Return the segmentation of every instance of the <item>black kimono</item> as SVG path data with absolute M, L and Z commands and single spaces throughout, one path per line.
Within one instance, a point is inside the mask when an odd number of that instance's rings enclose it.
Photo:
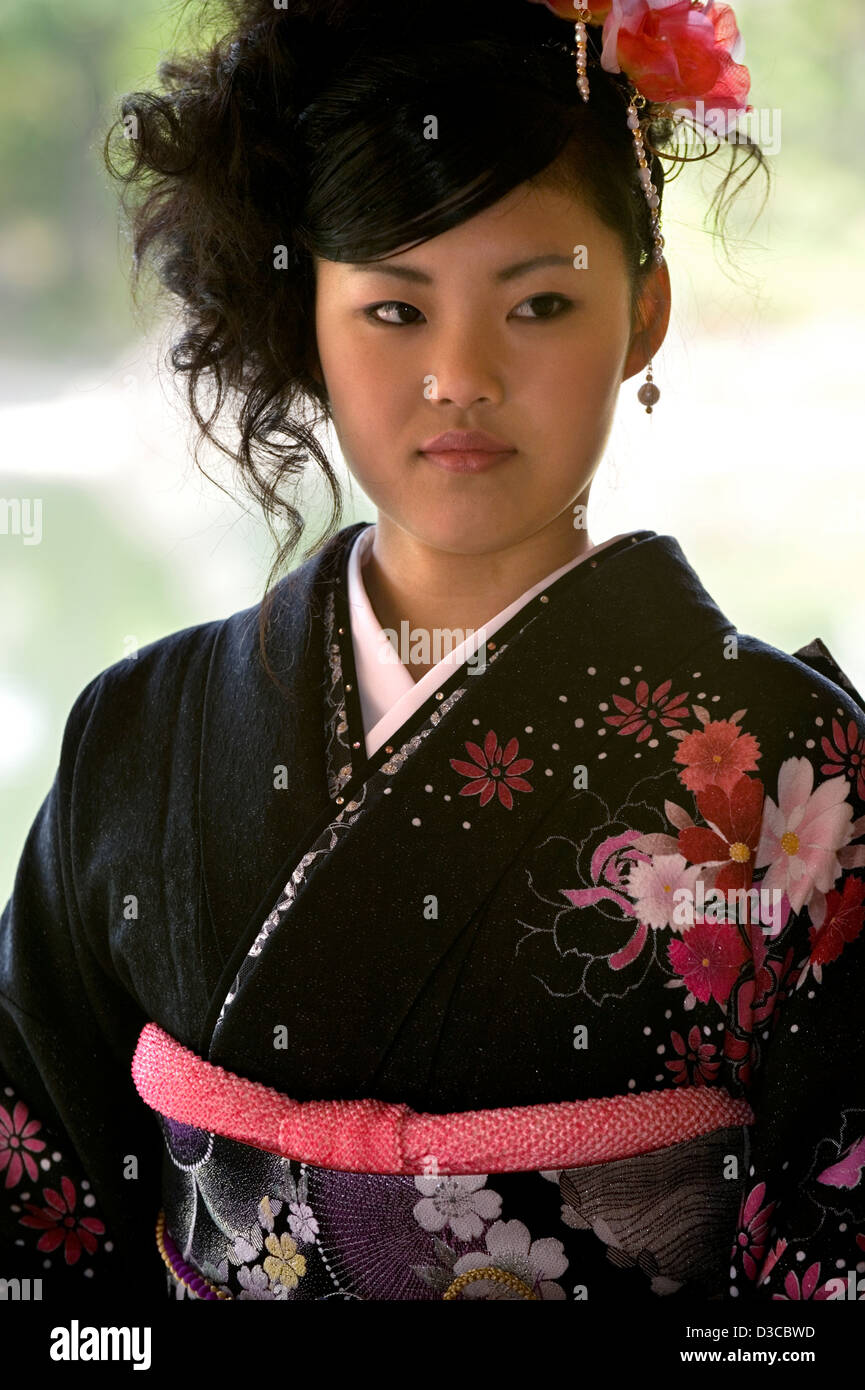
M 257 608 L 171 634 L 102 672 L 81 692 L 68 717 L 56 779 L 30 831 L 0 929 L 0 1277 L 43 1278 L 43 1299 L 122 1286 L 136 1296 L 260 1299 L 822 1299 L 853 1296 L 865 1263 L 865 711 L 862 700 L 819 641 L 791 657 L 737 630 L 708 595 L 674 539 L 645 530 L 616 541 L 553 581 L 495 632 L 482 670 L 457 669 L 382 749 L 366 757 L 346 598 L 346 564 L 361 522 L 347 528 L 279 584 L 268 651 L 285 690 L 271 681 L 259 662 Z

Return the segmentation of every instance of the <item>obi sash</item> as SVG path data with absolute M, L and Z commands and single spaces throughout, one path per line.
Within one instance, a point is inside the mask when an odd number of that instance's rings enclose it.
M 206 1061 L 151 1023 L 140 1034 L 131 1072 L 142 1099 L 157 1113 L 165 1141 L 164 1206 L 157 1224 L 157 1244 L 173 1279 L 197 1298 L 286 1300 L 572 1299 L 608 1288 L 610 1297 L 690 1294 L 705 1299 L 722 1298 L 732 1239 L 748 1166 L 748 1127 L 754 1120 L 749 1104 L 713 1087 L 692 1087 L 590 1100 L 428 1115 L 373 1099 L 300 1102 Z
M 678 827 L 694 824 L 699 807 L 679 776 L 676 734 L 748 715 L 748 737 L 770 771 L 790 752 L 788 719 L 832 658 L 817 645 L 796 663 L 737 630 L 706 592 L 673 538 L 638 531 L 559 577 L 494 633 L 482 671 L 456 670 L 373 757 L 366 758 L 345 584 L 351 528 L 312 561 L 277 633 L 305 682 L 303 698 L 285 706 L 290 748 L 320 750 L 321 787 L 283 766 L 290 830 L 282 863 L 251 917 L 240 925 L 204 1015 L 181 1041 L 153 1023 L 141 1032 L 133 1073 L 141 1096 L 158 1115 L 166 1146 L 159 1246 L 173 1277 L 199 1297 L 344 1299 L 724 1297 L 755 1122 L 746 1097 L 770 1029 L 754 986 L 759 954 L 760 990 L 787 978 L 794 948 L 744 933 L 715 980 L 725 1006 L 694 1000 L 667 949 L 675 933 L 639 920 L 623 889 L 628 871 L 676 848 Z M 232 866 L 231 740 L 251 737 L 234 689 L 214 679 L 202 742 L 202 860 L 215 902 Z M 724 657 L 732 634 L 738 643 L 737 661 Z

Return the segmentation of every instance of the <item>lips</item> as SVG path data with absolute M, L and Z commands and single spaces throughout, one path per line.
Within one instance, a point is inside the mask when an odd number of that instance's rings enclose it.
M 419 452 L 440 454 L 445 452 L 476 453 L 496 453 L 513 451 L 514 446 L 484 431 L 447 431 L 424 443 Z

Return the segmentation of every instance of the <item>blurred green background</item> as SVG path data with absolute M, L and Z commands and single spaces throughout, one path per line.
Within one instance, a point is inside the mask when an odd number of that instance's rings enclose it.
M 189 456 L 190 427 L 167 370 L 156 373 L 169 341 L 165 321 L 133 312 L 114 189 L 100 162 L 101 138 L 123 92 L 153 86 L 156 64 L 172 46 L 181 7 L 155 0 L 3 0 L 0 26 L 0 904 L 7 898 L 25 834 L 53 776 L 68 707 L 91 677 L 133 649 L 174 630 L 250 606 L 262 596 L 272 545 L 263 522 L 239 489 L 235 503 L 197 473 Z M 858 96 L 865 49 L 863 0 L 839 0 L 818 10 L 805 0 L 736 0 L 752 80 L 751 99 L 779 147 L 771 157 L 775 191 L 757 224 L 750 228 L 763 186 L 756 176 L 731 222 L 732 273 L 701 224 L 716 176 L 697 164 L 671 183 L 664 199 L 664 232 L 675 297 L 670 333 L 653 366 L 662 399 L 650 418 L 636 402 L 637 378 L 624 384 L 617 420 L 592 496 L 589 531 L 594 542 L 639 525 L 676 536 L 708 589 L 738 627 L 790 652 L 819 634 L 858 687 L 865 691 L 865 599 L 862 342 L 865 321 L 865 184 Z M 8 499 L 42 507 L 39 543 L 28 545 L 24 526 L 5 522 Z M 346 521 L 376 514 L 356 488 L 347 500 Z M 210 454 L 207 466 L 231 489 L 231 471 Z M 312 498 L 309 534 L 315 536 L 317 500 Z

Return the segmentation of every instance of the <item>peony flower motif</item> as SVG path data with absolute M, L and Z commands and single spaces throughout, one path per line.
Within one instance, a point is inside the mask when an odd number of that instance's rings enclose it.
M 691 863 L 721 863 L 722 867 L 716 877 L 714 887 L 723 892 L 750 888 L 753 877 L 754 857 L 760 834 L 763 800 L 763 787 L 760 781 L 743 776 L 739 778 L 728 792 L 718 785 L 707 786 L 696 798 L 699 813 L 713 828 L 695 826 L 679 830 L 678 843 L 682 854 Z
M 47 1204 L 44 1208 L 31 1203 L 25 1204 L 32 1215 L 20 1218 L 20 1225 L 45 1231 L 36 1244 L 39 1250 L 49 1252 L 63 1245 L 66 1264 L 71 1265 L 76 1263 L 84 1250 L 93 1255 L 97 1247 L 96 1235 L 104 1234 L 105 1228 L 101 1220 L 93 1217 L 76 1217 L 74 1213 L 77 1200 L 75 1186 L 69 1178 L 64 1176 L 61 1180 L 62 1196 L 52 1189 L 43 1189 L 43 1195 Z
M 263 1267 L 270 1279 L 288 1289 L 294 1289 L 306 1272 L 306 1258 L 297 1253 L 297 1244 L 286 1232 L 281 1235 L 271 1234 L 265 1238 L 265 1246 L 271 1254 L 263 1260 Z
M 701 729 L 689 734 L 680 742 L 674 755 L 674 761 L 685 765 L 685 770 L 678 774 L 681 781 L 691 792 L 700 793 L 713 785 L 730 794 L 742 774 L 755 770 L 760 754 L 758 742 L 752 735 L 744 733 L 738 725 L 726 720 L 714 721 L 708 720 Z
M 464 1241 L 479 1237 L 483 1232 L 485 1222 L 498 1219 L 501 1209 L 501 1196 L 485 1186 L 487 1179 L 486 1175 L 458 1176 L 415 1177 L 415 1187 L 424 1195 L 413 1209 L 414 1218 L 423 1229 L 430 1232 L 438 1232 L 449 1226 L 456 1238 Z
M 708 1084 L 715 1080 L 721 1065 L 721 1059 L 715 1057 L 717 1050 L 714 1044 L 703 1042 L 699 1027 L 695 1025 L 689 1031 L 687 1045 L 677 1030 L 671 1032 L 671 1040 L 674 1048 L 678 1055 L 676 1059 L 666 1061 L 665 1066 L 671 1072 L 674 1083 L 678 1085 L 697 1085 Z
M 746 110 L 750 83 L 749 69 L 742 64 L 744 46 L 732 8 L 719 0 L 611 0 L 605 4 L 588 3 L 592 23 L 603 21 L 601 67 L 611 73 L 624 72 L 648 101 L 674 104 L 679 108 L 697 113 L 697 102 L 719 113 L 710 123 L 715 133 L 726 132 L 740 111 Z M 547 7 L 560 18 L 575 22 L 574 0 L 548 0 Z
M 460 790 L 460 795 L 471 795 L 480 794 L 480 806 L 485 806 L 497 793 L 500 803 L 510 810 L 513 806 L 512 790 L 530 792 L 534 789 L 521 775 L 533 766 L 533 759 L 515 759 L 519 746 L 517 738 L 513 738 L 502 748 L 498 743 L 496 734 L 490 730 L 485 737 L 483 750 L 473 741 L 466 741 L 464 745 L 474 763 L 451 758 L 450 763 L 454 770 L 471 779 Z
M 604 722 L 618 729 L 618 734 L 624 736 L 637 733 L 637 742 L 642 742 L 658 731 L 658 725 L 668 729 L 676 726 L 688 717 L 689 711 L 682 703 L 688 692 L 669 698 L 672 680 L 665 681 L 649 694 L 650 686 L 642 679 L 635 688 L 634 701 L 615 692 L 611 698 L 621 713 L 613 716 L 605 716 Z
M 849 787 L 845 778 L 838 776 L 829 779 L 813 791 L 814 771 L 808 759 L 792 757 L 784 761 L 780 769 L 778 781 L 778 805 L 767 795 L 755 868 L 770 865 L 760 888 L 769 892 L 779 889 L 786 891 L 794 914 L 810 903 L 815 893 L 820 895 L 817 907 L 820 923 L 824 920 L 826 905 L 822 896 L 829 891 L 842 871 L 837 852 L 852 838 L 852 807 L 846 799 Z
M 860 735 L 856 721 L 851 718 L 844 729 L 837 719 L 833 718 L 832 725 L 833 743 L 824 735 L 820 742 L 827 761 L 818 770 L 829 778 L 843 773 L 851 782 L 855 782 L 857 796 L 861 799 L 865 799 L 865 735 Z
M 455 1277 L 474 1269 L 491 1267 L 512 1273 L 542 1299 L 562 1301 L 566 1299 L 565 1291 L 554 1281 L 564 1273 L 569 1264 L 561 1241 L 551 1237 L 532 1241 L 527 1227 L 518 1219 L 496 1222 L 486 1232 L 486 1251 L 473 1251 L 457 1259 L 452 1269 Z M 463 1287 L 463 1297 L 493 1300 L 520 1298 L 519 1294 L 501 1282 L 493 1279 L 479 1279 Z
M 748 951 L 740 933 L 734 925 L 723 923 L 704 923 L 691 926 L 683 940 L 672 939 L 668 946 L 668 955 L 672 966 L 690 992 L 701 1002 L 706 1003 L 712 997 L 721 1006 L 725 1005 L 743 963 L 748 957 Z
M 733 1251 L 733 1258 L 740 1257 L 747 1277 L 754 1282 L 761 1273 L 760 1265 L 764 1255 L 769 1229 L 769 1222 L 775 1206 L 774 1201 L 763 1206 L 766 1193 L 766 1182 L 760 1182 L 742 1201 L 738 1218 L 738 1230 Z M 766 1265 L 772 1260 L 773 1265 L 781 1252 L 767 1258 Z
M 30 1153 L 38 1153 L 46 1148 L 45 1142 L 34 1137 L 41 1126 L 39 1121 L 27 1118 L 29 1112 L 23 1101 L 17 1101 L 11 1116 L 4 1107 L 0 1105 L 0 1172 L 6 1169 L 5 1188 L 16 1186 L 25 1170 L 31 1182 L 38 1178 L 38 1169 Z
M 688 868 L 683 856 L 677 855 L 656 855 L 650 861 L 634 864 L 630 870 L 628 892 L 635 901 L 635 912 L 642 924 L 657 929 L 669 927 L 678 932 L 688 930 L 689 922 L 675 922 L 673 918 L 678 907 L 681 916 L 682 900 L 676 897 L 678 890 L 685 890 L 690 896 L 690 901 L 693 906 L 697 880 L 702 866 Z

